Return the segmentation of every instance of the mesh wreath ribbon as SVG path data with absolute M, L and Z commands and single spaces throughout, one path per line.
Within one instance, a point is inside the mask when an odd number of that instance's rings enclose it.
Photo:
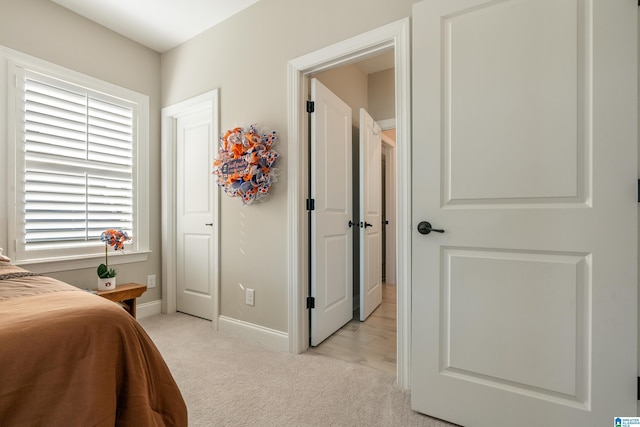
M 272 147 L 278 139 L 275 131 L 267 131 L 259 132 L 254 125 L 245 128 L 239 127 L 229 130 L 220 138 L 220 148 L 214 166 L 213 174 L 217 176 L 217 184 L 224 188 L 225 193 L 232 197 L 240 197 L 244 205 L 263 200 L 270 194 L 272 184 L 277 181 L 277 168 L 274 167 L 279 155 Z

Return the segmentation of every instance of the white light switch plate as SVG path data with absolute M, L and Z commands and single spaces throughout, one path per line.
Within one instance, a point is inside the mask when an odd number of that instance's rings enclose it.
M 250 306 L 254 306 L 255 305 L 254 296 L 254 289 L 247 288 L 246 291 L 246 304 Z

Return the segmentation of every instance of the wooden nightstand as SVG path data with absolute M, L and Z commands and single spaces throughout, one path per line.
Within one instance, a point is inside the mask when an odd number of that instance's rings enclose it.
M 123 304 L 125 309 L 135 318 L 136 316 L 136 298 L 142 295 L 147 290 L 147 286 L 135 283 L 125 283 L 127 284 L 117 285 L 115 289 L 103 291 L 98 291 L 97 294 L 102 297 L 115 302 L 119 302 Z

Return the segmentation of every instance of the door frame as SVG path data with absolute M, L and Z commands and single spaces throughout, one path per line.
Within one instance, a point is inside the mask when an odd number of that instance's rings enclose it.
M 364 59 L 393 47 L 395 54 L 395 98 L 397 147 L 396 151 L 397 167 L 396 193 L 397 197 L 396 228 L 398 242 L 397 261 L 397 384 L 404 389 L 410 388 L 411 289 L 411 180 L 411 150 L 410 127 L 411 123 L 410 52 L 410 32 L 409 17 L 389 24 L 289 61 L 287 78 L 288 94 L 288 133 L 290 137 L 287 154 L 288 212 L 288 277 L 289 311 L 288 323 L 289 351 L 297 355 L 309 349 L 309 323 L 306 301 L 308 295 L 309 251 L 307 215 L 305 200 L 307 196 L 309 169 L 309 155 L 306 143 L 309 129 L 305 106 L 309 93 L 307 82 L 309 76 L 318 72 Z
M 161 235 L 162 261 L 162 313 L 166 314 L 176 312 L 177 300 L 177 253 L 176 244 L 177 216 L 175 210 L 177 198 L 176 153 L 177 138 L 176 131 L 176 122 L 179 117 L 201 109 L 210 108 L 212 113 L 213 135 L 217 139 L 219 135 L 219 99 L 218 88 L 198 96 L 163 108 L 162 107 L 161 131 L 161 227 L 164 231 Z M 212 238 L 215 242 L 213 252 L 214 271 L 212 288 L 213 300 L 213 328 L 218 329 L 219 305 L 219 292 L 220 260 L 219 240 L 220 220 L 220 192 L 217 185 L 214 187 L 213 204 L 213 223 Z

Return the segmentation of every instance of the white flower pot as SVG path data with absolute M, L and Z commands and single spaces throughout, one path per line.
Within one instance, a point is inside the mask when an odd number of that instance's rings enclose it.
M 116 288 L 116 278 L 114 277 L 112 278 L 98 278 L 98 289 L 99 291 L 106 290 L 111 290 Z

